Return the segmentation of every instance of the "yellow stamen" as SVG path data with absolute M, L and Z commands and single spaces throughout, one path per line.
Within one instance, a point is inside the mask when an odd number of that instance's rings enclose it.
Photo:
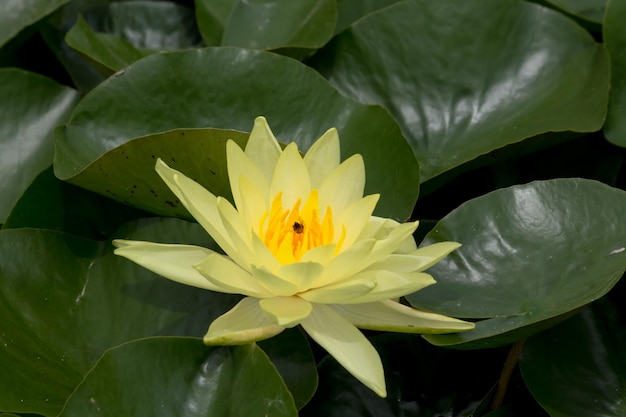
M 282 192 L 277 193 L 273 200 L 269 210 L 261 218 L 259 226 L 260 236 L 268 248 L 272 251 L 282 264 L 297 262 L 305 252 L 318 246 L 330 243 L 336 243 L 338 252 L 345 237 L 346 231 L 343 227 L 340 235 L 335 239 L 332 209 L 327 206 L 321 223 L 319 216 L 319 204 L 318 191 L 313 189 L 301 209 L 302 202 L 299 198 L 290 210 L 284 210 L 282 204 Z

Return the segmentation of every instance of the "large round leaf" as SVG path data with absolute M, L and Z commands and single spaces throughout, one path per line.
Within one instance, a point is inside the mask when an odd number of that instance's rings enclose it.
M 334 0 L 302 0 L 298 1 L 284 0 L 247 1 L 235 0 L 196 0 L 198 26 L 207 45 L 215 46 L 224 45 L 258 49 L 272 49 L 289 47 L 318 48 L 324 45 L 332 37 L 337 17 L 337 6 Z
M 234 305 L 238 297 L 214 293 L 178 284 L 162 278 L 112 253 L 113 248 L 110 242 L 97 242 L 55 232 L 30 229 L 9 229 L 0 231 L 0 320 L 3 324 L 0 334 L 0 369 L 14 369 L 10 378 L 0 378 L 0 411 L 33 412 L 44 415 L 57 415 L 64 402 L 105 349 L 136 338 L 154 335 L 179 335 L 202 336 L 211 321 Z M 175 219 L 157 219 L 133 224 L 119 235 L 123 237 L 168 242 L 181 242 L 211 245 L 206 233 L 196 225 Z
M 515 0 L 414 0 L 399 3 L 367 16 L 339 35 L 319 53 L 313 64 L 340 91 L 363 102 L 382 104 L 398 120 L 420 162 L 423 182 L 489 151 L 547 131 L 594 131 L 602 127 L 608 96 L 609 65 L 606 52 L 586 31 L 558 12 L 537 5 Z
M 65 121 L 78 98 L 76 91 L 70 88 L 62 86 L 47 78 L 17 69 L 5 68 L 0 70 L 0 196 L 0 224 L 4 221 L 12 207 L 36 175 L 51 164 L 53 155 L 52 131 L 56 125 Z
M 331 127 L 337 127 L 340 136 L 343 158 L 359 152 L 364 156 L 367 173 L 366 193 L 382 193 L 377 214 L 403 219 L 410 214 L 417 196 L 418 170 L 417 163 L 398 126 L 385 110 L 377 106 L 362 105 L 342 96 L 314 71 L 294 60 L 269 53 L 233 48 L 209 48 L 182 52 L 151 55 L 126 68 L 123 74 L 109 79 L 97 87 L 78 104 L 65 130 L 58 134 L 55 172 L 60 178 L 105 195 L 107 187 L 128 187 L 131 183 L 101 185 L 84 178 L 112 173 L 98 171 L 98 159 L 109 151 L 134 139 L 180 128 L 212 128 L 250 131 L 255 117 L 263 114 L 281 142 L 297 141 L 302 151 L 308 149 L 312 142 Z M 210 156 L 201 148 L 203 141 L 197 141 L 178 148 L 178 155 L 186 155 L 186 159 L 197 158 L 196 165 L 205 164 L 203 171 L 212 170 L 212 165 L 200 160 Z M 160 153 L 160 142 L 142 148 L 143 158 L 159 155 L 168 162 L 171 156 Z M 151 169 L 141 173 L 145 185 L 153 184 L 154 173 Z M 115 172 L 122 173 L 130 169 L 134 164 L 122 163 L 113 167 Z M 184 172 L 191 177 L 200 177 L 201 173 L 190 167 Z M 223 148 L 210 157 L 216 160 L 223 159 Z M 225 176 L 216 179 L 227 185 Z
M 206 417 L 297 416 L 293 400 L 276 370 L 263 352 L 255 344 L 229 348 L 205 347 L 200 339 L 160 337 L 135 341 L 107 351 L 68 400 L 60 417 L 118 416 Z
M 609 141 L 619 146 L 626 147 L 626 54 L 623 53 L 626 48 L 626 27 L 623 22 L 626 21 L 626 3 L 623 1 L 617 1 L 613 0 L 608 2 L 605 20 L 603 28 L 605 43 L 611 58 L 611 92 L 609 104 L 609 108 L 604 132 Z
M 590 180 L 578 179 L 558 179 L 502 189 L 467 202 L 441 220 L 425 238 L 424 245 L 447 240 L 461 242 L 463 246 L 430 269 L 438 283 L 407 297 L 414 306 L 457 317 L 472 318 L 490 318 L 477 323 L 475 330 L 458 335 L 435 335 L 426 337 L 431 343 L 446 345 L 466 343 L 465 347 L 484 346 L 507 343 L 551 324 L 603 295 L 613 286 L 626 270 L 626 216 L 626 192 Z
M 626 415 L 626 362 L 623 357 L 626 346 L 626 333 L 624 329 L 624 309 L 618 306 L 623 303 L 623 292 L 616 304 L 602 300 L 575 317 L 550 330 L 534 336 L 526 341 L 520 365 L 524 379 L 529 389 L 536 399 L 552 417 L 618 417 Z
M 0 47 L 17 34 L 24 28 L 36 22 L 71 0 L 3 0 L 2 7 L 2 13 L 0 13 Z
M 585 19 L 598 24 L 602 23 L 604 17 L 607 0 L 547 0 L 547 2 L 572 15 L 581 17 Z

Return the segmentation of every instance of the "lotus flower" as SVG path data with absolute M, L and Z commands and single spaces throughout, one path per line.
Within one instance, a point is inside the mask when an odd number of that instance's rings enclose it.
M 386 396 L 384 373 L 379 354 L 357 328 L 412 333 L 446 333 L 473 329 L 473 324 L 445 316 L 416 310 L 393 300 L 435 283 L 432 277 L 423 271 L 461 245 L 453 242 L 444 242 L 417 249 L 412 235 L 419 222 L 402 223 L 372 215 L 380 195 L 364 196 L 365 170 L 363 158 L 357 154 L 340 163 L 340 145 L 337 131 L 331 128 L 313 144 L 303 158 L 294 142 L 282 150 L 263 117 L 258 117 L 244 151 L 233 140 L 227 143 L 228 174 L 235 206 L 225 198 L 216 196 L 189 178 L 158 160 L 156 171 L 191 214 L 221 247 L 226 255 L 198 246 L 117 240 L 115 253 L 171 280 L 212 291 L 241 294 L 245 296 L 235 307 L 212 322 L 204 338 L 206 345 L 230 345 L 250 343 L 272 337 L 285 329 L 299 325 L 357 379 L 382 397 Z

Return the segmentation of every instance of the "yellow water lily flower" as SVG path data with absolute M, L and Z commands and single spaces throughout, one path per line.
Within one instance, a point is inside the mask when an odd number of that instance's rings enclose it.
M 402 223 L 372 215 L 379 195 L 364 196 L 365 170 L 362 156 L 355 155 L 340 163 L 340 146 L 337 130 L 330 129 L 314 143 L 303 158 L 294 142 L 282 150 L 264 118 L 259 116 L 255 122 L 244 152 L 233 140 L 227 143 L 228 173 L 235 206 L 225 198 L 217 197 L 189 178 L 158 160 L 156 171 L 191 214 L 223 249 L 225 255 L 198 246 L 119 240 L 114 241 L 115 252 L 166 278 L 203 289 L 246 296 L 232 309 L 212 322 L 204 338 L 207 345 L 230 345 L 250 343 L 272 337 L 287 328 L 299 325 L 355 377 L 383 398 L 387 395 L 382 364 L 377 351 L 357 328 L 412 333 L 444 333 L 471 330 L 474 324 L 445 316 L 416 310 L 392 300 L 436 283 L 429 274 L 422 272 L 461 245 L 453 242 L 444 242 L 417 249 L 412 235 L 419 222 Z

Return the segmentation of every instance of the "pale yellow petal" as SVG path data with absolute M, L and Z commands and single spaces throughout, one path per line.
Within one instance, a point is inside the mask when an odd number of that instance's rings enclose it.
M 268 184 L 271 182 L 277 161 L 282 151 L 280 146 L 272 132 L 265 118 L 260 116 L 255 119 L 253 128 L 245 148 L 245 154 L 250 158 L 263 174 L 264 177 Z
M 283 331 L 285 327 L 279 325 L 263 311 L 260 307 L 257 299 L 248 297 L 243 299 L 232 309 L 212 322 L 204 338 L 204 343 L 208 345 L 235 345 L 246 344 L 266 339 L 274 336 Z
M 417 272 L 403 273 L 396 273 L 385 270 L 369 270 L 357 274 L 351 279 L 358 280 L 373 280 L 377 285 L 373 290 L 367 293 L 345 300 L 343 303 L 348 304 L 353 304 L 368 303 L 397 298 L 413 293 L 433 284 L 435 284 L 435 280 L 429 274 Z
M 259 192 L 262 197 L 262 201 L 265 206 L 269 206 L 269 182 L 259 168 L 244 152 L 234 141 L 230 140 L 226 143 L 227 159 L 227 165 L 229 180 L 233 197 L 235 204 L 238 209 L 245 208 L 244 193 L 240 188 L 240 183 L 242 176 L 249 180 Z
M 362 279 L 352 279 L 314 289 L 300 294 L 303 299 L 316 303 L 324 304 L 345 303 L 349 302 L 354 299 L 361 297 L 371 292 L 376 286 L 376 281 L 368 278 Z
M 335 256 L 336 248 L 336 243 L 331 243 L 316 247 L 304 253 L 300 261 L 303 262 L 313 262 L 324 265 L 328 263 Z
M 339 223 L 345 227 L 346 232 L 345 237 L 342 243 L 342 250 L 344 250 L 352 245 L 360 235 L 362 231 L 368 223 L 379 199 L 379 194 L 369 195 L 352 203 L 346 207 L 339 219 Z
M 301 324 L 305 331 L 349 372 L 356 378 L 381 397 L 386 397 L 386 390 L 383 367 L 379 356 L 374 348 L 361 332 L 334 310 L 328 306 L 321 304 L 315 305 L 311 313 Z
M 460 243 L 454 242 L 438 242 L 418 249 L 411 253 L 411 255 L 419 258 L 422 262 L 418 270 L 426 270 L 438 262 L 452 252 L 462 246 Z
M 237 262 L 242 261 L 241 257 L 232 242 L 227 231 L 222 223 L 221 217 L 217 208 L 217 197 L 200 185 L 183 174 L 169 167 L 161 160 L 161 159 L 157 159 L 155 168 L 158 174 L 191 214 L 198 222 L 211 236 L 220 247 L 232 258 Z
M 219 287 L 228 290 L 227 292 L 241 294 L 256 297 L 270 297 L 274 295 L 257 283 L 253 276 L 247 271 L 227 257 L 215 253 L 211 253 L 206 257 L 199 261 L 193 264 L 193 268 L 207 280 Z
M 332 308 L 351 323 L 360 328 L 372 330 L 388 331 L 408 333 L 448 333 L 472 330 L 475 324 L 438 314 L 421 311 L 390 300 L 373 303 L 344 305 L 333 305 Z
M 416 250 L 408 254 L 392 254 L 369 266 L 368 269 L 382 270 L 386 270 L 398 272 L 417 272 L 425 270 L 438 262 L 461 245 L 455 242 L 440 242 Z
M 218 196 L 217 203 L 218 211 L 221 217 L 222 223 L 237 253 L 237 263 L 244 268 L 249 271 L 251 265 L 257 263 L 257 258 L 256 254 L 252 249 L 252 231 L 246 229 L 242 219 L 237 211 L 228 200 Z
M 330 260 L 326 266 L 321 276 L 315 284 L 315 287 L 320 287 L 335 283 L 340 282 L 349 278 L 369 265 L 367 261 L 377 243 L 374 239 L 360 240 L 346 250 L 340 253 Z
M 344 161 L 327 176 L 319 188 L 319 199 L 320 209 L 322 210 L 327 206 L 331 206 L 335 217 L 335 230 L 341 230 L 338 221 L 342 214 L 345 208 L 355 201 L 361 199 L 363 195 L 365 183 L 365 169 L 363 160 L 361 155 L 356 154 Z
M 319 279 L 324 269 L 323 265 L 313 262 L 299 262 L 285 265 L 279 270 L 279 275 L 286 280 L 292 283 L 297 287 L 297 291 L 300 292 L 309 289 L 314 282 Z
M 274 273 L 278 272 L 282 265 L 275 256 L 264 243 L 256 234 L 252 234 L 252 247 L 257 259 L 257 265 L 262 266 L 266 268 Z
M 267 211 L 269 207 L 267 198 L 246 176 L 240 176 L 239 189 L 241 192 L 241 205 L 237 204 L 237 209 L 246 229 L 250 231 L 251 229 L 257 236 L 260 232 L 261 222 L 263 216 Z
M 340 163 L 340 145 L 339 138 L 336 128 L 331 128 L 322 135 L 310 148 L 304 157 L 304 161 L 308 169 L 311 179 L 311 187 L 318 190 L 323 181 Z
M 282 277 L 261 266 L 258 267 L 253 265 L 252 268 L 252 273 L 256 281 L 269 292 L 277 296 L 290 296 L 295 294 L 298 292 L 298 288 L 295 284 L 288 281 Z
M 259 305 L 277 324 L 288 328 L 293 327 L 298 324 L 310 314 L 312 310 L 312 306 L 311 303 L 296 296 L 290 297 L 277 297 L 260 300 Z
M 284 150 L 278 159 L 270 187 L 270 196 L 274 196 L 282 191 L 282 199 L 283 207 L 291 208 L 299 198 L 303 204 L 308 197 L 311 191 L 311 184 L 308 171 L 298 151 L 296 143 L 292 141 Z
M 209 290 L 230 293 L 239 293 L 208 280 L 191 266 L 216 253 L 203 247 L 178 244 L 161 244 L 149 242 L 122 240 L 113 240 L 113 244 L 118 248 L 113 251 L 117 255 L 122 256 L 153 272 L 171 280 L 188 285 Z

